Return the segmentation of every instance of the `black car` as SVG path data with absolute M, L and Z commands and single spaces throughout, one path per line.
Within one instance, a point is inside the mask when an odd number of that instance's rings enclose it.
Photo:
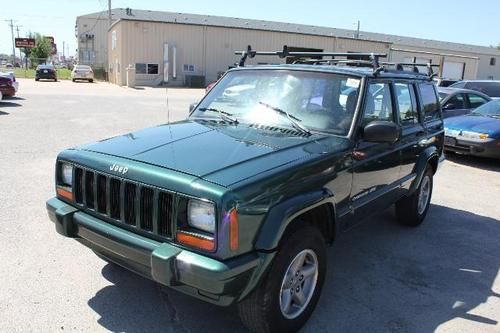
M 35 81 L 39 81 L 41 79 L 45 79 L 57 81 L 57 72 L 54 66 L 49 64 L 44 64 L 46 65 L 38 65 L 36 69 Z
M 386 54 L 344 53 L 269 52 L 256 52 L 249 47 L 242 55 L 238 67 L 228 71 L 191 111 L 188 119 L 65 150 L 56 158 L 55 197 L 47 202 L 48 213 L 58 233 L 77 240 L 103 258 L 178 291 L 221 306 L 237 305 L 244 324 L 254 332 L 295 332 L 307 321 L 318 301 L 326 277 L 327 249 L 339 236 L 371 214 L 395 206 L 399 224 L 414 228 L 423 222 L 430 207 L 434 177 L 443 154 L 444 127 L 432 70 L 425 74 L 400 70 L 378 61 Z M 269 54 L 304 59 L 302 63 L 245 67 L 245 58 Z M 318 57 L 336 57 L 330 60 L 309 60 Z
M 477 91 L 457 88 L 445 88 L 439 87 L 438 91 L 443 114 L 443 118 L 447 118 L 451 117 L 464 115 L 469 113 L 476 108 L 492 100 L 489 96 Z

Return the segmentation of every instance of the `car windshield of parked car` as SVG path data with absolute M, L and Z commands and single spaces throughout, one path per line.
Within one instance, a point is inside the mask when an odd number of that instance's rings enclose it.
M 229 117 L 241 123 L 291 127 L 303 127 L 309 131 L 317 131 L 340 135 L 347 135 L 351 125 L 359 94 L 360 78 L 344 76 L 335 74 L 300 71 L 276 70 L 264 70 L 249 70 L 228 72 L 214 88 L 210 91 L 190 117 L 197 118 Z
M 54 66 L 52 65 L 38 65 L 36 69 L 38 70 L 39 69 L 54 69 Z
M 470 114 L 472 115 L 477 115 L 496 118 L 500 118 L 500 100 L 494 100 L 489 102 L 488 102 L 477 108 Z

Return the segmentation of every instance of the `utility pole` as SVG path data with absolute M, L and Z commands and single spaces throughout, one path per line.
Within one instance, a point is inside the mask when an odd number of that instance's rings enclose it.
M 355 38 L 358 39 L 360 38 L 360 20 L 358 20 L 357 23 L 357 28 Z
M 111 4 L 111 0 L 108 0 L 108 27 L 111 27 L 112 21 Z
M 11 30 L 12 44 L 12 48 L 13 50 L 12 55 L 13 59 L 12 64 L 13 66 L 15 63 L 15 47 L 14 30 L 14 26 L 13 22 L 16 21 L 11 19 L 9 20 L 5 20 L 6 22 L 10 22 L 9 27 L 10 25 Z

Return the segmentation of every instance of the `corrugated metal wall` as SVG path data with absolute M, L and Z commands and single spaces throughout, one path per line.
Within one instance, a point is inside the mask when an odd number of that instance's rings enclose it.
M 122 72 L 118 74 L 118 84 L 126 84 L 125 68 L 129 65 L 135 66 L 136 63 L 143 63 L 158 64 L 159 69 L 158 74 L 137 74 L 136 79 L 138 85 L 157 85 L 163 83 L 163 60 L 164 44 L 168 42 L 170 50 L 169 85 L 180 86 L 186 84 L 186 77 L 191 75 L 204 76 L 207 83 L 216 80 L 218 72 L 222 72 L 239 60 L 239 56 L 234 55 L 234 50 L 244 50 L 250 44 L 254 49 L 267 51 L 280 50 L 282 46 L 312 48 L 326 51 L 347 52 L 378 52 L 389 53 L 388 61 L 403 62 L 408 58 L 416 57 L 420 58 L 431 59 L 433 63 L 438 64 L 442 63 L 444 50 L 422 49 L 417 50 L 430 53 L 395 51 L 391 49 L 412 49 L 407 46 L 393 45 L 389 43 L 337 37 L 316 36 L 277 32 L 189 25 L 152 22 L 122 20 L 116 23 L 113 27 L 120 35 L 117 49 L 110 53 L 109 61 L 116 67 L 116 58 L 120 63 Z M 477 77 L 479 65 L 479 60 L 473 53 L 458 57 L 447 54 L 444 61 L 465 63 L 464 79 L 473 79 Z M 259 57 L 254 59 L 249 59 L 248 64 L 263 63 L 279 63 L 285 61 L 276 57 Z M 174 63 L 172 55 L 173 47 L 177 50 L 176 64 L 177 79 L 173 81 L 172 76 Z M 109 76 L 113 82 L 117 78 L 116 74 Z M 110 50 L 112 44 L 108 41 Z

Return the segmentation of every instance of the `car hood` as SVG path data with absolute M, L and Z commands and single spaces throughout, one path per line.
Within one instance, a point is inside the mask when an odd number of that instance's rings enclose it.
M 466 115 L 467 116 L 452 117 L 444 120 L 445 127 L 450 130 L 468 131 L 488 134 L 489 136 L 493 136 L 497 137 L 500 136 L 500 119 L 493 118 L 489 117 L 480 116 Z
M 308 137 L 301 135 L 294 130 L 272 127 L 256 127 L 241 124 L 237 125 L 223 124 L 207 121 L 195 121 L 187 120 L 181 122 L 158 126 L 78 147 L 78 149 L 121 157 L 190 174 L 220 185 L 227 186 L 249 178 L 271 169 L 280 167 L 293 162 L 310 158 L 329 152 L 337 151 L 348 148 L 350 140 L 344 138 L 327 135 L 314 134 Z

